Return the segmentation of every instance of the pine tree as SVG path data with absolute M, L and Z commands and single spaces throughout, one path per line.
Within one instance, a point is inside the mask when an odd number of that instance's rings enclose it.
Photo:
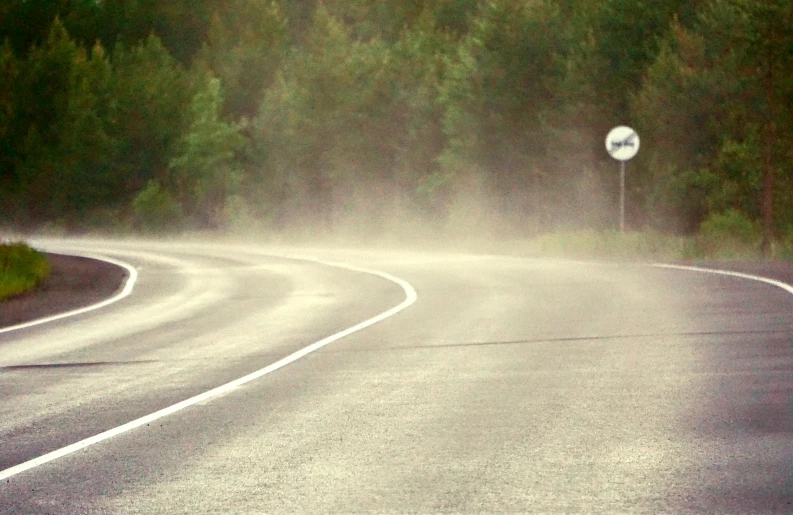
M 119 43 L 114 50 L 112 56 L 113 74 L 110 87 L 112 107 L 108 130 L 118 142 L 114 151 L 113 167 L 117 176 L 122 178 L 115 191 L 119 204 L 127 205 L 152 179 L 168 186 L 169 171 L 169 153 L 185 129 L 190 104 L 196 88 L 192 83 L 191 76 L 168 52 L 156 36 L 151 35 L 142 43 L 131 48 Z
M 18 115 L 17 150 L 14 165 L 21 197 L 25 200 L 24 209 L 29 220 L 39 222 L 46 219 L 61 218 L 72 224 L 88 210 L 112 196 L 112 190 L 108 189 L 108 164 L 114 142 L 106 132 L 107 87 L 110 75 L 110 67 L 102 47 L 98 44 L 89 54 L 72 40 L 60 21 L 56 19 L 46 40 L 41 47 L 33 47 L 21 68 L 16 90 Z
M 220 80 L 210 76 L 203 88 L 196 93 L 190 106 L 190 118 L 186 131 L 177 142 L 174 155 L 169 163 L 176 185 L 179 199 L 190 217 L 201 227 L 220 227 L 227 223 L 225 210 L 227 201 L 237 190 L 241 175 L 236 163 L 238 154 L 247 143 L 241 133 L 243 125 L 226 123 L 221 118 L 223 95 Z

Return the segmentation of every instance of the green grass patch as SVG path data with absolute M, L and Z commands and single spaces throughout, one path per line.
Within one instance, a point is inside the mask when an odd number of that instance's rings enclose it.
M 51 268 L 44 255 L 31 248 L 23 243 L 0 244 L 0 301 L 30 290 L 34 288 L 50 274 Z
M 629 232 L 584 230 L 550 233 L 522 242 L 512 242 L 509 250 L 525 255 L 586 259 L 675 261 L 710 260 L 730 260 L 753 261 L 765 259 L 760 250 L 760 228 L 737 221 L 730 212 L 726 216 L 713 217 L 704 224 L 699 234 L 692 236 L 679 236 L 650 231 Z M 793 260 L 793 235 L 787 235 L 773 243 L 772 259 Z
M 762 259 L 761 245 L 762 237 L 762 230 L 759 222 L 752 220 L 740 211 L 730 209 L 725 211 L 709 215 L 702 223 L 696 240 L 699 253 L 708 258 L 727 260 L 753 260 Z

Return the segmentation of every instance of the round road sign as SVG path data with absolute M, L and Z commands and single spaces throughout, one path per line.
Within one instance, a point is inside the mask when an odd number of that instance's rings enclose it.
M 619 126 L 612 129 L 608 134 L 605 142 L 607 151 L 615 159 L 621 161 L 627 161 L 634 157 L 638 151 L 640 146 L 640 140 L 638 134 L 632 128 L 625 126 Z

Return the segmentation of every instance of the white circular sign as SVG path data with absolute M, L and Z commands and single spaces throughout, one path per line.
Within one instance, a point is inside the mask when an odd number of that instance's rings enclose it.
M 608 134 L 606 138 L 606 149 L 613 158 L 620 161 L 627 161 L 634 157 L 638 151 L 640 146 L 640 140 L 638 134 L 632 128 L 625 126 L 619 126 L 612 129 Z

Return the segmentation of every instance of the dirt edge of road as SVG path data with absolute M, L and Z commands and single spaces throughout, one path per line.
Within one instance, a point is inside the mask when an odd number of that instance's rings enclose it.
M 105 300 L 121 289 L 127 276 L 127 271 L 120 267 L 103 261 L 81 257 L 67 256 L 55 254 L 46 254 L 52 268 L 50 276 L 34 289 L 0 303 L 0 328 L 7 327 L 88 306 Z

